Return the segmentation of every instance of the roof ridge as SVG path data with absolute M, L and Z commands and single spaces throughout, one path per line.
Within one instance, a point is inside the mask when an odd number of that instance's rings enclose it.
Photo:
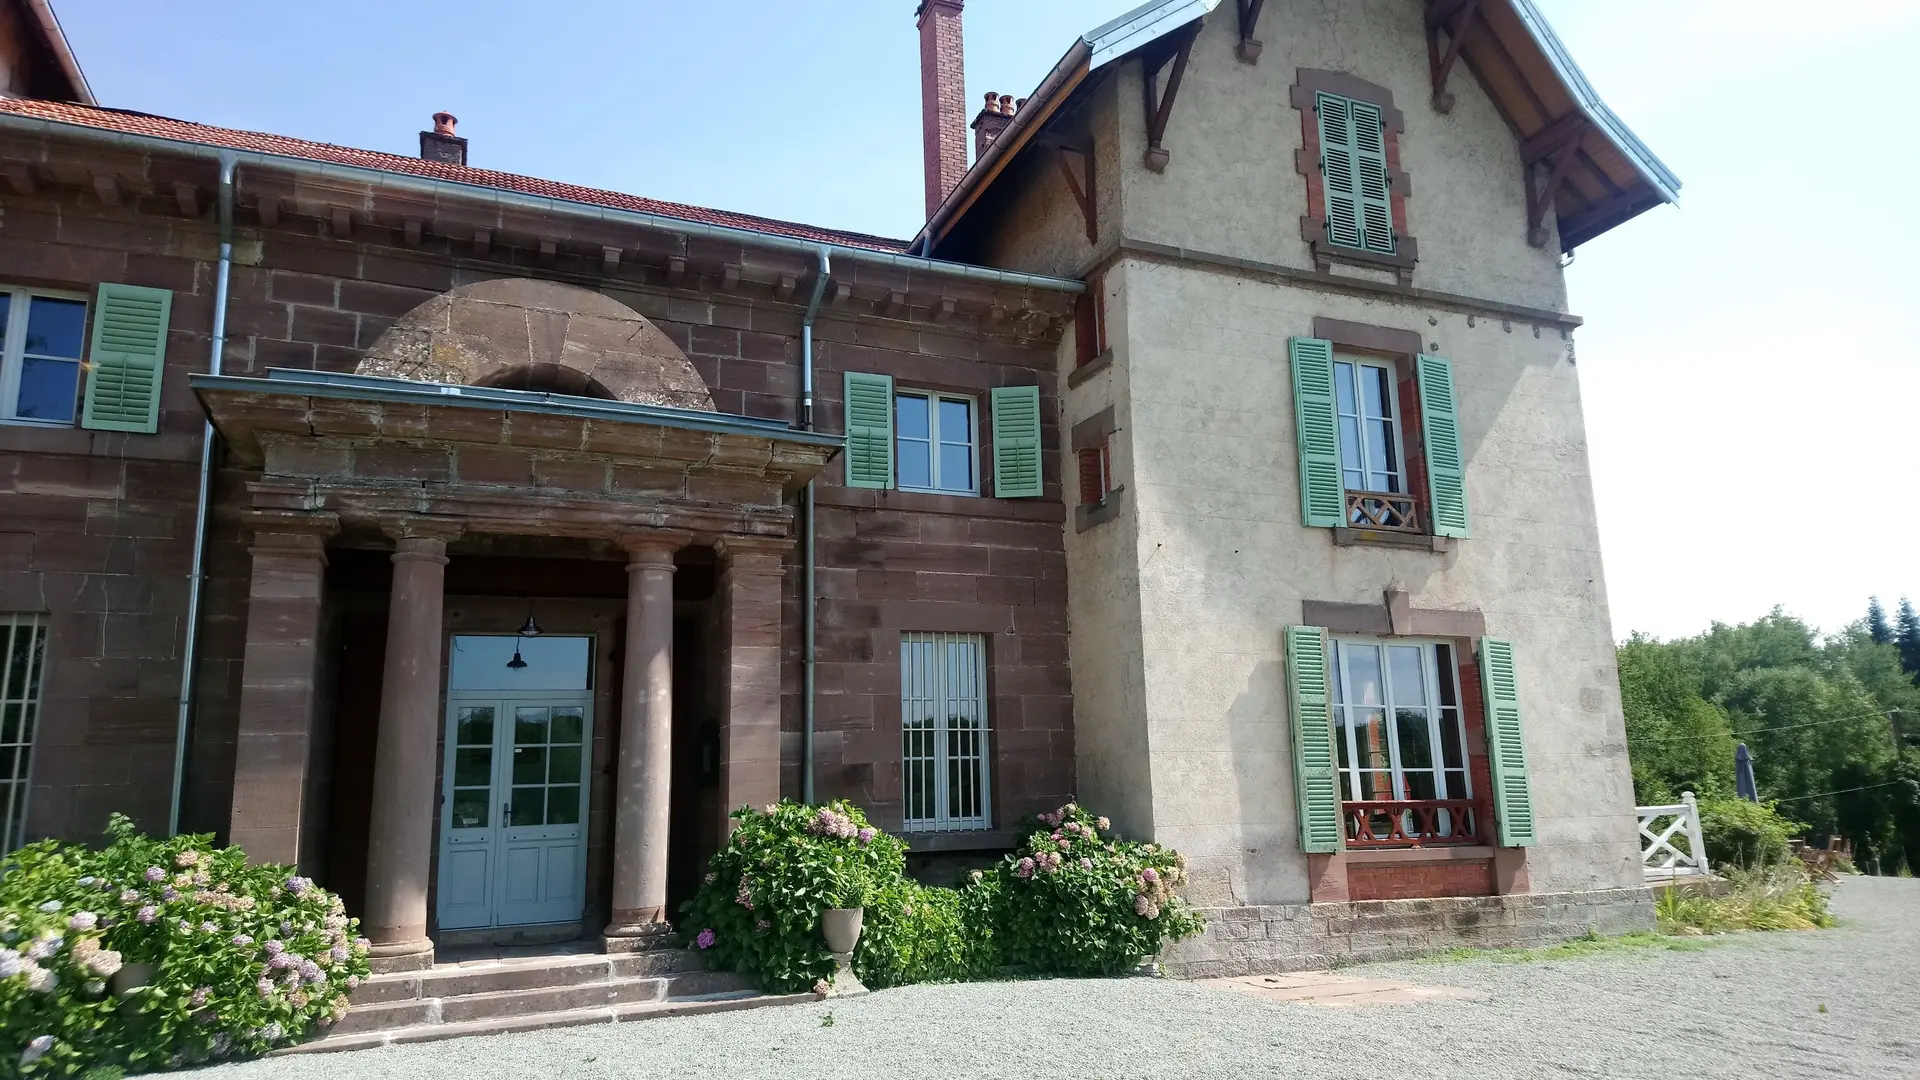
M 882 251 L 905 252 L 908 241 L 742 212 L 673 202 L 560 180 L 435 161 L 384 151 L 210 124 L 136 110 L 33 99 L 0 97 L 0 111 L 58 122 L 317 161 L 360 166 L 623 209 L 632 209 L 698 222 L 749 228 L 799 239 L 848 244 Z M 194 131 L 208 133 L 205 137 L 194 137 Z

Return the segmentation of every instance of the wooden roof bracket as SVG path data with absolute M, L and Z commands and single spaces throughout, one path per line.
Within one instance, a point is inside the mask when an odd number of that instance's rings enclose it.
M 1095 162 L 1091 138 L 1075 143 L 1055 136 L 1044 136 L 1036 142 L 1054 149 L 1058 168 L 1072 197 L 1082 212 L 1087 239 L 1090 244 L 1097 244 L 1097 196 Z M 1081 175 L 1076 175 L 1068 156 L 1077 157 L 1081 164 Z
M 1481 0 L 1429 0 L 1426 19 L 1432 87 L 1432 105 L 1436 112 L 1448 114 L 1455 103 L 1454 95 L 1447 90 L 1451 72 L 1460 57 L 1466 30 L 1476 16 Z M 1445 49 L 1441 49 L 1440 40 L 1443 31 L 1447 39 Z
M 1521 149 L 1528 200 L 1528 243 L 1535 248 L 1545 248 L 1549 238 L 1543 222 L 1578 153 L 1581 141 L 1591 127 L 1591 121 L 1582 113 L 1576 112 L 1555 121 L 1523 143 Z M 1546 166 L 1547 176 L 1543 186 L 1536 180 L 1541 166 Z
M 1173 38 L 1167 40 L 1164 46 L 1143 55 L 1143 87 L 1148 147 L 1144 156 L 1146 167 L 1156 173 L 1163 172 L 1171 156 L 1162 143 L 1174 101 L 1180 87 L 1193 43 L 1201 27 L 1197 19 L 1191 26 Z M 1171 66 L 1164 92 L 1159 87 L 1160 72 L 1168 66 L 1170 60 Z
M 1236 0 L 1238 15 L 1239 38 L 1236 49 L 1237 58 L 1247 64 L 1256 64 L 1263 47 L 1261 42 L 1254 35 L 1265 0 Z

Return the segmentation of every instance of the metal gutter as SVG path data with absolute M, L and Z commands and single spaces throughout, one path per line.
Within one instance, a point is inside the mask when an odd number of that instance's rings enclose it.
M 817 609 L 816 576 L 815 479 L 809 479 L 803 491 L 803 516 L 803 747 L 802 802 L 810 805 L 814 799 L 814 761 Z M 800 412 L 800 428 L 805 431 L 813 431 L 814 364 L 813 359 L 813 326 L 825 294 L 825 287 L 831 272 L 831 253 L 825 246 L 819 250 L 819 269 L 802 325 L 802 400 Z
M 138 152 L 178 154 L 212 161 L 231 154 L 240 165 L 290 172 L 323 181 L 365 184 L 376 189 L 418 197 L 468 201 L 518 213 L 546 214 L 706 238 L 811 256 L 824 247 L 837 259 L 900 270 L 988 283 L 992 285 L 1076 294 L 1085 291 L 1083 281 L 1014 272 L 794 237 L 552 197 L 531 195 L 506 189 L 258 151 L 225 149 L 213 144 L 109 130 L 86 125 L 0 112 L 0 131 L 56 138 L 78 138 Z
M 1531 0 L 1512 0 L 1512 6 L 1520 21 L 1562 81 L 1577 106 L 1621 151 L 1667 203 L 1677 203 L 1682 182 L 1631 130 L 1603 101 L 1545 18 Z
M 436 405 L 557 416 L 575 419 L 638 423 L 721 434 L 766 437 L 824 447 L 843 447 L 845 436 L 797 431 L 783 421 L 555 394 L 486 387 L 415 382 L 401 379 L 275 368 L 265 378 L 201 374 L 190 375 L 189 384 L 196 391 L 225 391 L 418 405 Z
M 204 590 L 206 545 L 211 496 L 214 430 L 210 419 L 203 419 L 198 479 L 195 525 L 190 563 L 188 605 L 181 652 L 182 660 L 168 826 L 168 835 L 178 835 L 184 791 L 184 775 L 197 662 L 201 602 Z M 213 298 L 213 314 L 210 341 L 209 371 L 216 376 L 222 372 L 232 263 L 233 207 L 236 165 L 233 155 L 224 155 L 221 159 L 217 201 L 219 247 Z

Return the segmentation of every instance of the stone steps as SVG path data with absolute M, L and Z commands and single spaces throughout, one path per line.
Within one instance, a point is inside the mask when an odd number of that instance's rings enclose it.
M 531 955 L 441 964 L 427 970 L 374 975 L 351 992 L 352 1011 L 322 1037 L 281 1053 L 321 1052 L 476 1035 L 719 1011 L 808 1000 L 812 995 L 763 995 L 747 979 L 733 973 L 704 971 L 696 954 L 675 950 L 617 954 L 579 953 Z

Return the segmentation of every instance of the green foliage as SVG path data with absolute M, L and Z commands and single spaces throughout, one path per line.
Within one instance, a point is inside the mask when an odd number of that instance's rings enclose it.
M 1895 635 L 1879 599 L 1876 595 L 1870 598 L 1867 620 L 1867 628 L 1870 638 L 1876 644 L 1885 645 L 1894 643 Z
M 1771 803 L 1759 804 L 1736 798 L 1718 798 L 1700 801 L 1701 828 L 1710 864 L 1717 868 L 1753 868 L 1777 865 L 1790 859 L 1788 841 L 1805 831 L 1806 825 L 1780 815 Z
M 15 1068 L 24 1076 L 110 1075 L 118 1069 L 137 1072 L 265 1051 L 299 1041 L 314 1028 L 336 1022 L 347 1010 L 346 992 L 367 974 L 367 949 L 337 898 L 281 866 L 250 866 L 239 848 L 214 849 L 208 835 L 157 840 L 140 835 L 126 818 L 114 815 L 104 849 L 46 841 L 14 852 L 0 879 L 0 1069 Z M 148 985 L 115 994 L 108 980 L 131 965 L 153 965 Z
M 754 975 L 768 990 L 792 992 L 831 976 L 835 964 L 820 935 L 819 914 L 832 906 L 864 906 L 864 930 L 853 959 L 856 974 L 869 988 L 987 978 L 1009 966 L 1037 976 L 1112 974 L 1130 970 L 1166 943 L 1200 932 L 1201 917 L 1172 891 L 1184 882 L 1184 860 L 1174 851 L 1106 836 L 1107 822 L 1071 804 L 1029 821 L 1030 836 L 991 871 L 975 871 L 957 888 L 925 887 L 903 876 L 903 843 L 868 826 L 859 809 L 842 801 L 815 808 L 786 802 L 761 811 L 737 810 L 735 833 L 713 857 L 701 889 L 684 907 L 681 925 L 714 966 Z
M 1421 962 L 1438 963 L 1482 960 L 1498 963 L 1524 963 L 1572 959 L 1630 951 L 1658 952 L 1671 951 L 1697 951 L 1709 947 L 1711 943 L 1695 938 L 1675 937 L 1660 933 L 1642 931 L 1608 938 L 1591 932 L 1581 938 L 1555 945 L 1529 948 L 1457 948 L 1434 953 L 1421 958 Z
M 862 940 L 855 957 L 856 973 L 864 984 L 873 989 L 910 984 L 967 981 L 991 977 L 1000 966 L 996 925 L 1002 900 L 1000 877 L 983 874 L 957 888 L 926 887 L 906 878 L 879 892 L 867 909 Z
M 1871 617 L 1824 639 L 1802 621 L 1777 610 L 1747 625 L 1714 624 L 1704 635 L 1664 642 L 1636 635 L 1619 649 L 1622 695 L 1636 794 L 1644 802 L 1670 802 L 1681 790 L 1694 790 L 1707 800 L 1731 794 L 1733 747 L 1743 740 L 1753 753 L 1756 781 L 1762 798 L 1786 801 L 1814 841 L 1837 835 L 1849 839 L 1864 870 L 1890 874 L 1920 858 L 1920 691 L 1903 667 L 1898 643 L 1880 642 Z
M 1164 944 L 1201 932 L 1201 916 L 1173 891 L 1186 879 L 1184 857 L 1153 844 L 1118 840 L 1107 834 L 1108 822 L 1071 803 L 1030 822 L 1039 825 L 999 867 L 1004 897 L 999 950 L 1006 961 L 1040 974 L 1109 975 L 1132 970 L 1144 957 L 1156 954 Z
M 1668 888 L 1656 902 L 1656 913 L 1662 932 L 1678 935 L 1711 934 L 1742 930 L 1801 930 L 1834 926 L 1827 897 L 1796 859 L 1748 870 L 1730 869 L 1725 872 L 1729 887 L 1718 897 L 1705 891 L 1676 886 Z
M 828 909 L 864 906 L 903 880 L 905 846 L 897 839 L 871 827 L 859 807 L 843 800 L 816 807 L 784 801 L 759 811 L 744 807 L 731 814 L 736 826 L 725 845 L 711 857 L 701 888 L 682 907 L 681 927 L 693 936 L 692 945 L 708 953 L 710 965 L 755 976 L 768 991 L 794 993 L 832 975 L 836 965 L 820 934 L 820 913 Z

